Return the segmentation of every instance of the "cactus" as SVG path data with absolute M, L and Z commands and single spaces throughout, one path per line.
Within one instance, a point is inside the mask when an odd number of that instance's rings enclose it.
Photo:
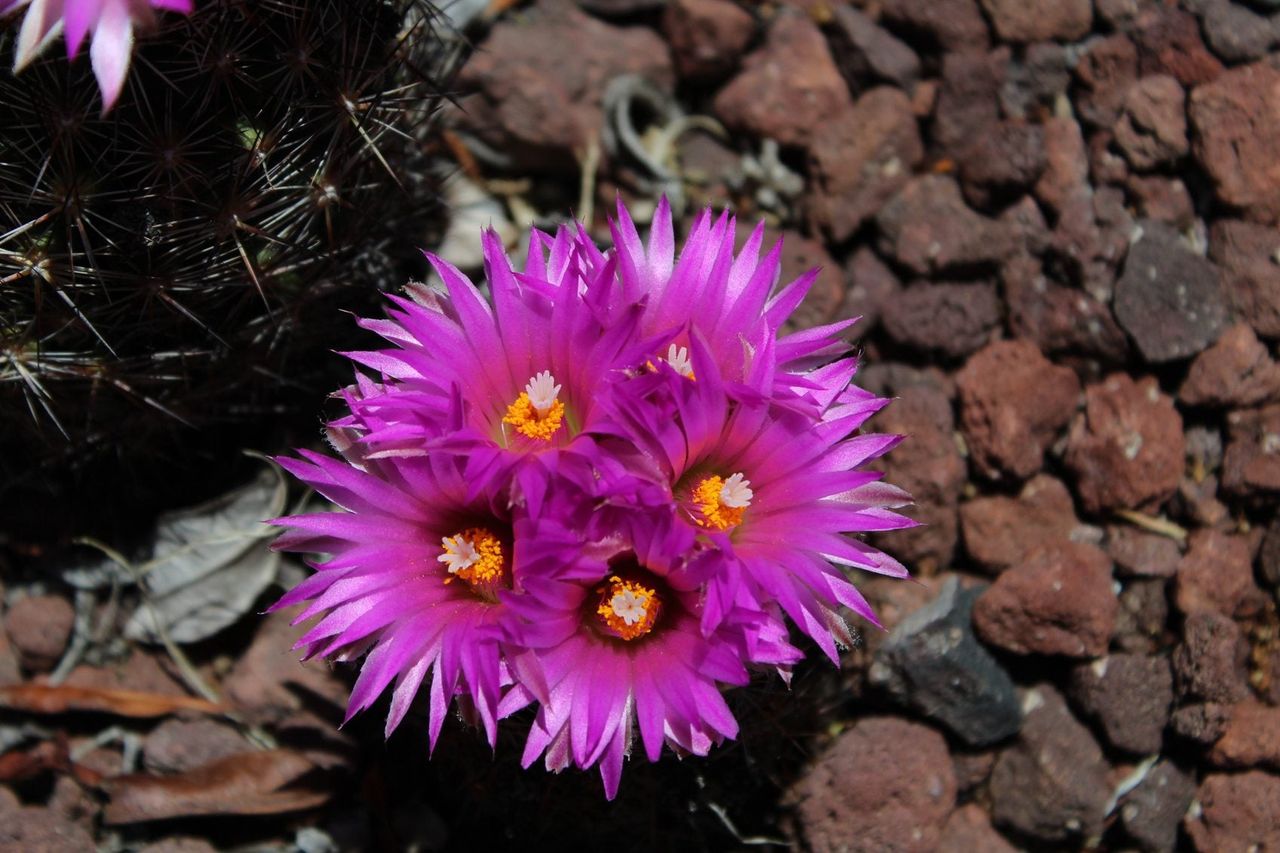
M 204 466 L 245 441 L 266 448 L 276 427 L 316 429 L 314 401 L 334 385 L 339 360 L 328 355 L 355 327 L 339 308 L 367 311 L 379 288 L 401 284 L 414 270 L 414 250 L 424 239 L 436 204 L 423 147 L 451 60 L 428 0 L 203 0 L 189 17 L 161 15 L 156 31 L 140 39 L 123 93 L 105 117 L 89 64 L 53 55 L 36 61 L 16 76 L 0 71 L 0 499 L 56 526 L 27 536 L 102 530 L 105 490 L 125 488 L 132 507 L 191 476 L 217 480 Z M 0 29 L 0 68 L 12 67 L 16 28 Z M 79 498 L 89 515 L 74 511 Z

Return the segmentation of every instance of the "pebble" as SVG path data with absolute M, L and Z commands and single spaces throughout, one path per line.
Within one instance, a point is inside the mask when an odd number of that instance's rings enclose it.
M 143 761 L 148 770 L 162 774 L 186 772 L 221 759 L 247 751 L 251 746 L 234 727 L 208 718 L 187 719 L 169 718 L 148 733 L 143 742 Z
M 1251 700 L 1246 700 L 1232 707 L 1223 735 L 1214 743 L 1208 755 L 1208 761 L 1218 767 L 1228 769 L 1240 769 L 1262 767 L 1280 770 L 1280 708 L 1267 705 Z
M 1184 90 L 1173 77 L 1166 75 L 1153 75 L 1139 80 L 1127 90 L 1121 114 L 1114 127 L 1115 140 L 1133 168 L 1143 171 L 1170 164 L 1189 152 Z
M 975 0 L 885 0 L 879 5 L 884 20 L 900 29 L 925 34 L 946 53 L 978 49 L 986 46 L 989 36 L 985 20 Z
M 837 64 L 855 91 L 877 82 L 886 82 L 909 92 L 921 76 L 920 59 L 909 46 L 875 23 L 871 17 L 853 6 L 839 5 L 832 10 L 828 35 Z
M 1127 338 L 1117 324 L 1107 304 L 1078 289 L 1054 283 L 1045 276 L 1038 258 L 1020 254 L 1001 265 L 1001 277 L 1009 313 L 1009 325 L 1015 335 L 1032 341 L 1046 354 L 1076 353 L 1089 355 L 1110 362 L 1124 361 L 1129 349 Z
M 1150 755 L 1160 751 L 1173 700 L 1173 678 L 1168 658 L 1129 654 L 1113 654 L 1093 662 L 1079 665 L 1072 670 L 1071 696 L 1084 713 L 1097 721 L 1109 744 L 1119 750 L 1140 755 Z
M 1172 662 L 1179 697 L 1184 700 L 1195 699 L 1213 703 L 1233 704 L 1244 698 L 1248 692 L 1245 665 L 1248 649 L 1239 627 L 1229 618 L 1214 611 L 1196 611 L 1186 617 L 1183 628 L 1183 642 L 1173 651 Z
M 980 215 L 966 206 L 954 178 L 942 175 L 927 175 L 914 178 L 875 216 L 884 253 L 918 275 L 928 275 L 958 267 L 993 266 L 1011 253 L 1014 247 L 1009 229 L 1001 223 Z
M 47 672 L 53 669 L 67 647 L 74 627 L 75 611 L 71 603 L 61 596 L 49 595 L 33 595 L 19 599 L 10 606 L 4 618 L 4 628 L 22 666 L 31 672 Z
M 992 21 L 997 34 L 1003 39 L 1013 42 L 1031 42 L 1055 39 L 1067 41 L 1078 39 L 1089 32 L 1092 22 L 1092 5 L 1090 0 L 982 0 L 982 6 Z
M 756 31 L 756 21 L 747 10 L 730 0 L 669 0 L 662 14 L 662 30 L 673 56 L 676 69 L 682 78 L 698 81 L 721 78 L 733 71 Z
M 987 342 L 1000 323 L 1000 307 L 998 294 L 994 283 L 936 283 L 918 282 L 907 287 L 883 310 L 882 323 L 890 337 L 907 346 L 921 350 L 939 352 L 946 356 L 960 357 L 972 352 Z
M 965 198 L 977 208 L 988 209 L 1003 207 L 1037 182 L 1047 165 L 1043 131 L 1040 126 L 1017 121 L 1001 121 L 970 143 L 960 156 L 960 174 Z
M 1243 210 L 1247 219 L 1273 225 L 1280 221 L 1280 171 L 1273 167 L 1280 159 L 1280 70 L 1262 62 L 1233 69 L 1191 92 L 1188 112 L 1195 131 L 1194 153 L 1211 179 L 1218 199 L 1227 205 Z
M 1225 286 L 1234 311 L 1253 328 L 1260 337 L 1280 339 L 1280 287 L 1275 286 L 1280 279 L 1280 229 L 1232 219 L 1219 219 L 1210 227 L 1209 256 L 1224 269 Z
M 1223 851 L 1270 850 L 1280 848 L 1280 775 L 1253 769 L 1245 773 L 1209 774 L 1202 781 L 1194 799 L 1200 807 L 1188 812 L 1184 825 L 1196 850 L 1202 853 L 1217 853 Z
M 1228 442 L 1223 462 L 1222 485 L 1226 491 L 1238 495 L 1247 496 L 1262 492 L 1280 492 L 1280 404 L 1272 404 L 1261 408 L 1235 410 L 1227 416 Z
M 1075 515 L 1070 494 L 1062 482 L 1046 474 L 1039 474 L 1026 483 L 1017 498 L 995 495 L 976 498 L 960 504 L 960 524 L 967 555 L 988 572 L 999 573 L 1021 563 L 1036 549 L 1046 542 L 1070 539 L 1080 524 Z
M 1154 74 L 1169 74 L 1184 86 L 1190 87 L 1209 82 L 1223 73 L 1223 66 L 1205 46 L 1200 34 L 1199 22 L 1193 14 L 1177 7 L 1161 3 L 1152 3 L 1139 13 L 1131 32 L 1138 50 L 1140 73 L 1144 76 Z
M 1201 529 L 1192 533 L 1187 552 L 1178 566 L 1175 600 L 1177 607 L 1184 615 L 1204 611 L 1213 611 L 1229 618 L 1256 613 L 1263 605 L 1263 594 L 1254 581 L 1252 566 L 1252 550 L 1248 541 L 1242 536 L 1230 535 L 1215 529 Z
M 1107 528 L 1105 549 L 1116 565 L 1117 574 L 1122 576 L 1168 578 L 1176 575 L 1181 557 L 1181 551 L 1177 543 L 1169 537 L 1144 531 L 1128 525 L 1112 525 Z
M 1145 853 L 1173 853 L 1177 845 L 1179 827 L 1196 793 L 1195 777 L 1167 759 L 1163 759 L 1153 766 L 1138 785 L 1122 799 L 1119 813 L 1124 829 Z
M 974 853 L 978 851 L 985 853 L 1016 853 L 1016 849 L 993 827 L 986 811 L 978 805 L 971 803 L 957 809 L 951 816 L 943 828 L 939 845 L 936 849 L 936 853 Z
M 864 246 L 855 251 L 845 265 L 846 296 L 841 312 L 844 317 L 862 317 L 854 331 L 860 336 L 866 337 L 877 326 L 884 309 L 896 299 L 901 290 L 901 284 L 897 277 L 870 248 Z
M 1278 39 L 1269 20 L 1240 3 L 1227 0 L 1215 0 L 1209 3 L 1202 20 L 1206 38 L 1210 47 L 1220 58 L 1229 63 L 1249 62 L 1263 58 L 1267 51 Z

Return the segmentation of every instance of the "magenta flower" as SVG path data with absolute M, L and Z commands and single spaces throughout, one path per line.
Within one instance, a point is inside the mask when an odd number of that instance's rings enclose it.
M 193 7 L 192 0 L 0 0 L 0 16 L 20 7 L 27 7 L 15 50 L 15 72 L 19 71 L 48 47 L 60 32 L 65 35 L 68 59 L 75 59 L 86 37 L 91 35 L 90 60 L 102 94 L 104 113 L 111 109 L 121 92 L 132 54 L 135 26 L 153 24 L 155 8 L 189 14 Z

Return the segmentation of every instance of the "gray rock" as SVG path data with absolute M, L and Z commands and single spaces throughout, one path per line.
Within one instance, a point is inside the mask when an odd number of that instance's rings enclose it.
M 1023 718 L 1012 680 L 974 636 L 971 624 L 971 609 L 982 588 L 960 589 L 957 578 L 951 576 L 933 601 L 910 615 L 897 626 L 879 650 L 870 673 L 871 680 L 884 686 L 899 702 L 942 724 L 967 744 L 978 747 L 993 744 L 1018 732 Z
M 1142 850 L 1148 853 L 1169 853 L 1176 849 L 1179 825 L 1193 799 L 1196 788 L 1194 777 L 1183 771 L 1166 759 L 1153 766 L 1136 788 L 1123 799 L 1120 809 L 1120 815 L 1124 828 Z
M 1116 748 L 1138 754 L 1153 754 L 1160 750 L 1173 699 L 1173 680 L 1170 665 L 1167 658 L 1128 654 L 1116 654 L 1076 667 L 1072 674 L 1072 697 L 1087 714 L 1098 721 L 1108 741 Z

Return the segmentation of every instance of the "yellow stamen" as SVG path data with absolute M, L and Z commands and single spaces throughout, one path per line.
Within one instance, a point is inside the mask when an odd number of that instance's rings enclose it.
M 486 528 L 475 527 L 465 529 L 453 536 L 442 538 L 442 552 L 436 559 L 447 566 L 449 575 L 444 582 L 449 583 L 460 577 L 478 594 L 490 600 L 496 600 L 496 589 L 504 583 L 505 575 L 502 542 Z
M 722 531 L 740 525 L 754 495 L 749 482 L 741 473 L 735 473 L 726 480 L 716 475 L 705 478 L 696 485 L 692 491 L 691 498 L 698 512 L 694 519 L 702 526 Z
M 554 378 L 549 371 L 542 371 L 530 380 L 515 402 L 510 404 L 502 422 L 511 425 L 521 434 L 531 439 L 548 442 L 562 424 L 565 413 L 565 405 L 557 398 L 561 386 L 554 384 Z
M 601 596 L 596 612 L 607 632 L 625 641 L 635 640 L 646 635 L 652 630 L 661 610 L 661 602 L 654 588 L 647 587 L 637 582 L 612 576 L 608 585 L 598 590 Z

